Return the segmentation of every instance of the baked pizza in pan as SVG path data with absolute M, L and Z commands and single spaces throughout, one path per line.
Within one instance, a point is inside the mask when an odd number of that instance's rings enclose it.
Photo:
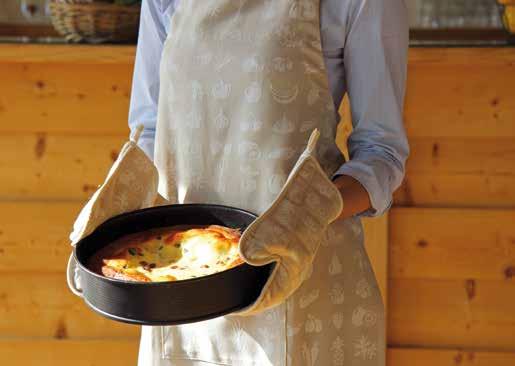
M 175 281 L 204 276 L 229 269 L 243 263 L 238 250 L 238 244 L 241 233 L 239 229 L 233 229 L 217 225 L 198 227 L 180 225 L 150 230 L 124 236 L 102 248 L 90 258 L 88 266 L 91 270 L 107 277 L 131 281 L 150 282 Z

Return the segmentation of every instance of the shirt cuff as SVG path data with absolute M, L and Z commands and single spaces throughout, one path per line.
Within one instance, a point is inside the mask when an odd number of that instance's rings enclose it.
M 369 196 L 371 204 L 371 208 L 356 215 L 358 217 L 376 217 L 383 214 L 392 206 L 393 200 L 389 191 L 386 187 L 384 188 L 377 179 L 378 173 L 374 168 L 376 168 L 368 162 L 366 163 L 360 161 L 350 160 L 333 173 L 331 180 L 335 179 L 341 175 L 347 175 L 357 180 L 364 188 L 367 192 Z

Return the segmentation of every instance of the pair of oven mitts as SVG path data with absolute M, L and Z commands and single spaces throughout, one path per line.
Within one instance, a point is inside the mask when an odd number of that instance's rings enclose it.
M 265 211 L 245 229 L 240 240 L 239 250 L 242 257 L 249 264 L 259 266 L 274 262 L 276 264 L 258 298 L 246 308 L 232 313 L 243 316 L 254 315 L 284 302 L 306 279 L 319 246 L 325 235 L 328 225 L 338 217 L 343 207 L 341 194 L 323 170 L 315 157 L 315 147 L 320 134 L 315 128 L 310 137 L 306 148 L 295 164 L 279 194 Z M 110 169 L 104 182 L 92 196 L 76 218 L 70 238 L 72 246 L 91 233 L 96 227 L 113 216 L 143 208 L 170 203 L 157 192 L 159 174 L 154 164 L 137 144 L 142 128 L 141 124 L 136 130 L 135 136 L 125 143 L 115 162 Z M 81 296 L 80 283 L 72 253 L 68 261 L 67 274 L 68 285 L 74 294 Z
M 158 172 L 153 163 L 137 143 L 144 126 L 138 125 L 134 134 L 123 146 L 117 158 L 111 167 L 104 182 L 94 193 L 86 204 L 81 210 L 73 225 L 73 231 L 68 235 L 73 247 L 79 240 L 93 232 L 96 227 L 113 216 L 143 208 L 164 204 L 166 200 L 157 192 L 158 180 Z M 68 285 L 73 293 L 80 296 L 80 279 L 77 275 L 76 264 L 72 253 L 69 258 L 67 268 L 67 275 Z

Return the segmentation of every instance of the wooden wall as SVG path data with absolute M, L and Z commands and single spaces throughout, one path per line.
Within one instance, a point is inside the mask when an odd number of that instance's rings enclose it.
M 411 49 L 405 120 L 412 148 L 405 182 L 395 196 L 395 205 L 389 216 L 388 268 L 388 312 L 389 366 L 445 366 L 449 365 L 504 366 L 515 364 L 515 95 L 515 51 L 510 49 Z M 101 182 L 128 134 L 127 115 L 132 72 L 133 47 L 7 46 L 0 47 L 0 356 L 14 365 L 101 365 L 135 365 L 138 337 L 138 328 L 113 322 L 96 315 L 67 290 L 64 269 L 70 247 L 67 239 L 73 220 L 84 202 Z
M 389 258 L 389 321 L 388 338 L 392 351 L 389 357 L 396 360 L 395 365 L 515 365 L 515 128 L 515 94 L 510 86 L 515 83 L 515 52 L 511 49 L 479 49 L 414 49 L 410 55 L 405 120 L 412 150 L 404 183 L 395 196 L 396 207 L 390 213 Z

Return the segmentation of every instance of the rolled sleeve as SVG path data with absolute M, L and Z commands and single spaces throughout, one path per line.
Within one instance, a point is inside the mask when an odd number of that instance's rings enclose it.
M 159 94 L 159 67 L 163 45 L 167 35 L 167 21 L 163 11 L 167 8 L 170 12 L 174 1 L 163 1 L 143 0 L 141 8 L 140 23 L 136 53 L 130 102 L 128 124 L 132 134 L 137 126 L 141 123 L 144 127 L 137 144 L 146 153 L 149 158 L 153 160 L 158 98 Z
M 353 128 L 347 143 L 349 151 L 350 160 L 339 168 L 333 175 L 333 179 L 342 174 L 350 176 L 360 182 L 369 194 L 372 208 L 357 216 L 379 216 L 391 207 L 393 193 L 401 184 L 405 171 L 405 163 L 409 153 L 409 147 L 402 119 L 407 68 L 408 30 L 407 10 L 403 0 L 354 0 L 354 6 L 349 15 L 349 30 L 343 54 L 346 87 L 350 102 Z

